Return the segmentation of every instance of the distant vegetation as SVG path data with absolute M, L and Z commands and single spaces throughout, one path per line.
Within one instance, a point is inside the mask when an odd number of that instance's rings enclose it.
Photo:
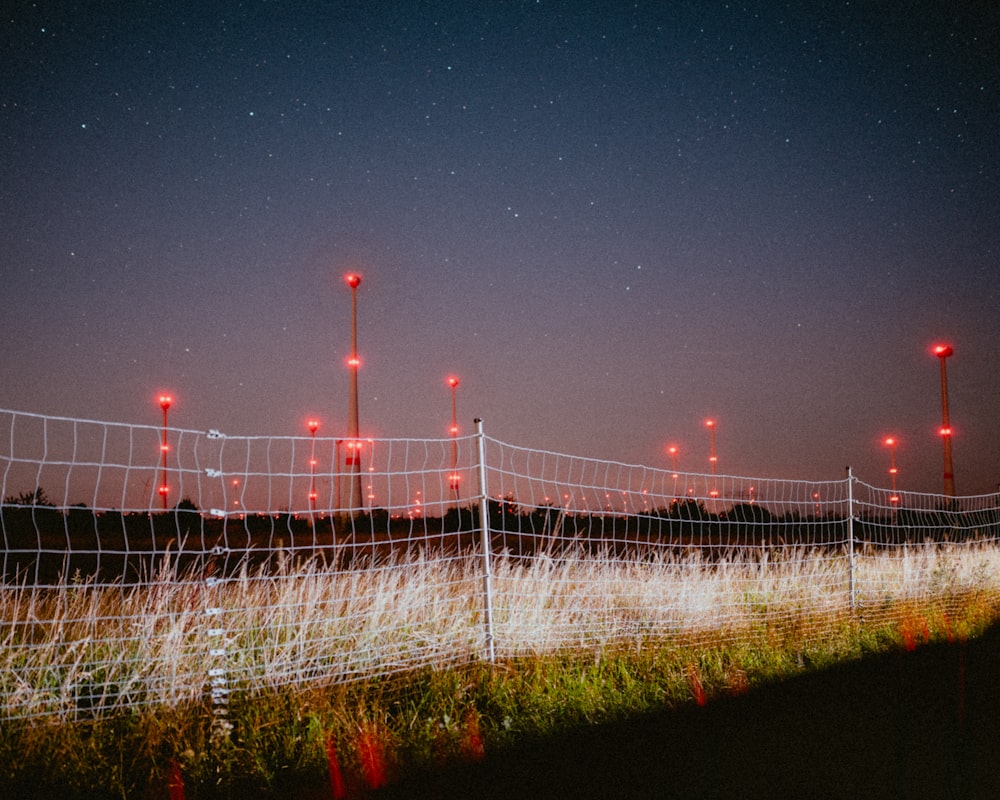
M 248 562 L 252 565 L 275 563 L 279 557 L 318 558 L 332 565 L 334 559 L 383 558 L 415 547 L 462 553 L 479 547 L 479 505 L 452 507 L 442 516 L 393 516 L 381 509 L 348 515 L 286 513 L 225 515 L 222 519 L 200 510 L 188 497 L 163 512 L 94 511 L 82 505 L 57 510 L 41 486 L 30 492 L 4 498 L 0 513 L 4 554 L 2 580 L 29 577 L 34 583 L 51 584 L 70 573 L 102 580 L 144 581 L 161 569 L 165 555 L 177 570 L 208 565 L 226 575 Z M 732 549 L 777 545 L 842 546 L 848 539 L 848 520 L 838 515 L 812 516 L 793 511 L 776 516 L 764 504 L 739 502 L 719 512 L 710 512 L 702 501 L 684 498 L 645 513 L 568 513 L 555 506 L 524 508 L 511 496 L 488 501 L 493 551 L 519 556 L 570 549 L 632 557 L 696 548 L 706 557 L 720 557 Z M 901 510 L 853 520 L 854 541 L 872 546 L 931 541 L 960 541 L 1000 538 L 1000 520 L 958 510 Z

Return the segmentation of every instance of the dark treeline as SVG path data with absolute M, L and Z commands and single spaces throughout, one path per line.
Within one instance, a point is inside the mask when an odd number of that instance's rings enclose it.
M 168 567 L 177 576 L 194 570 L 227 576 L 243 566 L 273 568 L 293 560 L 317 559 L 334 568 L 420 550 L 467 552 L 481 547 L 478 505 L 452 507 L 442 516 L 392 516 L 384 509 L 341 516 L 281 513 L 209 515 L 186 498 L 165 512 L 143 513 L 95 511 L 84 506 L 56 509 L 41 490 L 5 499 L 0 507 L 3 580 L 50 584 L 63 579 L 144 582 Z M 571 550 L 640 558 L 670 550 L 696 550 L 709 559 L 731 549 L 798 545 L 841 548 L 848 542 L 849 520 L 835 516 L 813 517 L 794 511 L 778 516 L 760 503 L 736 503 L 720 513 L 710 512 L 702 502 L 687 498 L 643 514 L 607 513 L 569 513 L 556 506 L 525 509 L 512 497 L 489 501 L 491 551 L 521 558 L 543 552 L 557 554 Z M 856 546 L 879 546 L 928 541 L 960 541 L 1000 536 L 1000 519 L 984 519 L 984 513 L 956 510 L 921 511 L 902 509 L 888 515 L 860 515 L 854 519 L 853 530 Z

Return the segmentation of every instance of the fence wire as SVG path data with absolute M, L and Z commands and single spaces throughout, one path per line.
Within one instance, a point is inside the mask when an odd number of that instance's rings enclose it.
M 1000 512 L 996 495 L 957 498 L 894 493 L 848 478 L 818 482 L 685 473 L 513 446 L 482 435 L 437 439 L 365 439 L 307 436 L 246 436 L 0 411 L 0 525 L 3 575 L 0 584 L 0 716 L 8 719 L 81 718 L 211 700 L 223 711 L 230 694 L 293 685 L 361 680 L 425 666 L 662 640 L 737 637 L 765 626 L 790 625 L 814 637 L 853 612 L 889 618 L 904 604 L 1000 587 Z

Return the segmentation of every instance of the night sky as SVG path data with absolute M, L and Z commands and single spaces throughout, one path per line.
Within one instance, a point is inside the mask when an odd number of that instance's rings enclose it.
M 994 492 L 1000 478 L 1000 8 L 994 2 L 886 3 L 560 2 L 350 3 L 318 2 L 22 4 L 4 13 L 0 69 L 0 407 L 90 419 L 158 424 L 158 393 L 173 393 L 172 426 L 237 434 L 303 434 L 310 414 L 321 419 L 320 436 L 346 433 L 350 302 L 345 273 L 358 271 L 361 434 L 376 437 L 446 437 L 451 414 L 450 373 L 459 376 L 458 405 L 462 433 L 480 416 L 489 435 L 514 445 L 668 467 L 667 444 L 677 445 L 681 470 L 708 470 L 707 417 L 716 418 L 720 473 L 823 480 L 841 478 L 847 465 L 869 483 L 888 485 L 886 435 L 897 435 L 901 489 L 941 491 L 940 365 L 929 349 L 940 340 L 955 346 L 948 370 L 958 494 Z

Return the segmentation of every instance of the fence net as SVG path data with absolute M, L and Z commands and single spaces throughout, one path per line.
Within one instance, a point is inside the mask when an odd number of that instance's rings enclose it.
M 948 498 L 930 495 L 897 495 L 851 478 L 820 482 L 684 473 L 512 446 L 481 434 L 443 439 L 351 439 L 315 436 L 246 436 L 0 411 L 0 524 L 3 576 L 0 585 L 0 694 L 3 718 L 83 717 L 212 699 L 222 713 L 232 691 L 254 692 L 291 684 L 341 682 L 495 655 L 499 658 L 663 640 L 736 637 L 767 626 L 794 625 L 805 635 L 818 635 L 853 612 L 890 617 L 901 601 L 948 597 L 1000 584 L 998 497 Z
M 846 481 L 819 482 L 753 479 L 722 475 L 683 473 L 523 448 L 488 440 L 487 457 L 497 510 L 491 523 L 493 551 L 501 556 L 504 569 L 498 569 L 493 604 L 497 643 L 517 653 L 568 647 L 601 646 L 643 637 L 736 633 L 765 611 L 771 618 L 807 607 L 816 619 L 843 608 L 850 584 L 844 549 L 848 539 Z
M 954 617 L 959 607 L 971 603 L 987 603 L 991 590 L 996 588 L 1000 563 L 997 546 L 1000 541 L 1000 494 L 954 497 L 939 494 L 902 492 L 876 487 L 855 479 L 853 486 L 855 606 L 870 619 L 898 616 L 900 606 L 919 605 L 933 599 L 944 614 Z

